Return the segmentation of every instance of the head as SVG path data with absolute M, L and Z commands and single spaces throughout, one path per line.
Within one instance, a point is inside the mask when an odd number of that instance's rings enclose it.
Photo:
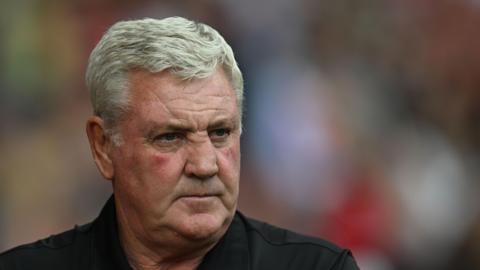
M 87 133 L 95 161 L 102 175 L 112 182 L 115 195 L 117 215 L 121 233 L 130 234 L 146 245 L 164 245 L 173 246 L 188 242 L 217 241 L 225 232 L 233 216 L 237 205 L 240 162 L 241 113 L 243 90 L 242 76 L 230 47 L 218 33 L 209 26 L 177 17 L 160 20 L 149 19 L 120 22 L 112 26 L 102 38 L 92 53 L 89 62 L 86 79 L 95 115 L 87 121 Z
M 142 20 L 128 21 L 122 21 L 115 24 L 105 33 L 92 52 L 90 56 L 86 73 L 86 82 L 95 115 L 101 117 L 105 124 L 106 131 L 111 135 L 115 144 L 120 144 L 122 140 L 116 129 L 117 123 L 128 109 L 130 96 L 128 75 L 133 70 L 146 70 L 152 73 L 168 71 L 185 81 L 210 77 L 219 68 L 224 71 L 235 92 L 240 113 L 242 113 L 243 93 L 243 78 L 231 48 L 217 31 L 209 26 L 179 17 L 170 17 L 160 20 L 147 18 Z

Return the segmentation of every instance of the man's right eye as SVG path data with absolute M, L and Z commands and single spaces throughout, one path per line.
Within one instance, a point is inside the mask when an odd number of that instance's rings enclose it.
M 171 132 L 173 133 L 167 133 L 159 135 L 154 138 L 154 140 L 161 143 L 162 142 L 173 142 L 178 140 L 181 139 L 181 134 Z
M 166 152 L 174 151 L 181 147 L 185 141 L 185 134 L 184 134 L 180 132 L 166 132 L 168 133 L 163 133 L 149 137 L 148 142 L 150 145 L 161 151 Z

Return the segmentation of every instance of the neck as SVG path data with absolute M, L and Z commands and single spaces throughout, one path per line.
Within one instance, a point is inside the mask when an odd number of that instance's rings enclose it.
M 192 270 L 197 269 L 204 257 L 208 252 L 218 241 L 218 239 L 213 239 L 197 240 L 187 239 L 173 232 L 166 232 L 161 236 L 162 242 L 156 241 L 150 241 L 146 238 L 141 238 L 132 229 L 122 212 L 117 210 L 117 220 L 119 237 L 123 250 L 132 269 L 139 270 Z
M 144 245 L 132 244 L 128 241 L 122 241 L 127 259 L 131 267 L 136 270 L 193 270 L 198 268 L 202 261 L 205 255 L 211 247 L 197 251 L 193 251 L 189 254 L 185 254 L 185 251 L 175 253 L 170 250 L 152 249 L 145 247 Z
M 127 258 L 132 269 L 137 270 L 162 270 L 166 269 L 171 270 L 193 270 L 197 269 L 201 262 L 203 258 L 202 257 L 189 259 L 190 260 L 168 261 L 159 261 L 153 260 L 149 257 L 134 255 L 131 256 L 127 255 Z

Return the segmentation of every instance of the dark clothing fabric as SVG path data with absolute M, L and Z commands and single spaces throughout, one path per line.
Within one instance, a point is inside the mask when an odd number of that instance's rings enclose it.
M 304 236 L 276 227 L 250 219 L 237 212 L 227 232 L 219 242 L 205 257 L 199 268 L 201 270 L 212 270 L 216 269 L 229 270 L 243 269 L 257 270 L 308 269 L 351 270 L 358 269 L 350 252 L 320 239 Z M 97 270 L 131 270 L 119 241 L 117 227 L 114 201 L 112 197 L 106 204 L 98 218 L 93 222 L 30 244 L 20 246 L 0 254 L 0 270 L 20 270 L 43 269 L 54 270 L 61 269 L 84 270 L 88 269 Z

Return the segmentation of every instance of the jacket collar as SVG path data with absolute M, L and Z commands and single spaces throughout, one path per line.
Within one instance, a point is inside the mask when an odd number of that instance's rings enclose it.
M 249 249 L 248 240 L 244 224 L 238 212 L 237 212 L 227 232 L 212 250 L 208 252 L 198 270 L 222 269 L 237 270 L 245 270 L 250 269 L 249 264 L 250 266 Z
M 108 270 L 112 269 L 125 270 L 132 270 L 127 260 L 124 252 L 121 246 L 119 236 L 115 209 L 114 196 L 112 195 L 103 208 L 98 218 L 94 221 L 93 240 L 92 246 L 93 254 L 93 270 Z
M 115 209 L 114 196 L 112 195 L 103 208 L 99 216 L 93 223 L 92 258 L 93 269 L 98 270 L 108 270 L 112 269 L 121 270 L 133 270 L 129 265 L 119 239 L 118 229 Z M 205 257 L 198 270 L 227 269 L 232 270 L 249 269 L 250 264 L 249 259 L 248 241 L 244 225 L 239 213 L 236 213 L 233 220 L 226 233 L 214 247 Z

